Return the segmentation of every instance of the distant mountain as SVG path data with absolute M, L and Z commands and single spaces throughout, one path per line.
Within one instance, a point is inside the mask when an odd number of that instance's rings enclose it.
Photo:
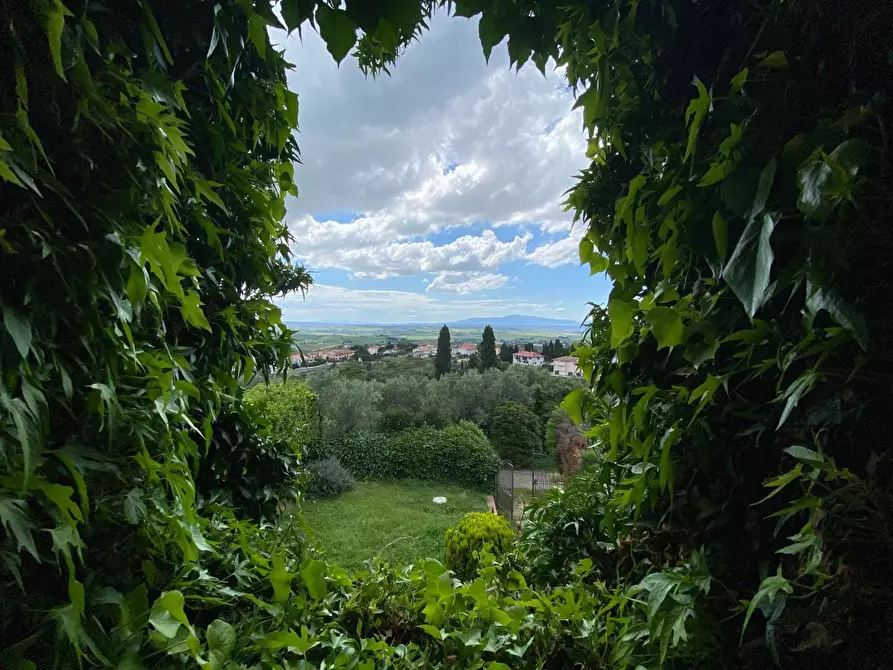
M 575 330 L 580 328 L 580 321 L 567 320 L 525 315 L 508 315 L 497 317 L 476 317 L 454 322 L 447 325 L 474 327 L 490 325 L 495 327 L 527 329 L 528 328 L 558 328 Z

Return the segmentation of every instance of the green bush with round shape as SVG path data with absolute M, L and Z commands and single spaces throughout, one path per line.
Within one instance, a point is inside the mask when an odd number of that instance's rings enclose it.
M 307 464 L 307 484 L 305 492 L 308 499 L 319 499 L 336 496 L 354 488 L 355 482 L 349 471 L 344 467 L 336 457 L 331 456 L 324 459 L 311 462 Z
M 495 514 L 482 512 L 472 512 L 464 516 L 454 527 L 447 530 L 445 536 L 445 565 L 463 580 L 472 579 L 477 571 L 479 560 L 475 553 L 485 549 L 498 556 L 506 552 L 511 546 L 515 536 L 508 522 L 501 516 Z
M 278 442 L 287 442 L 300 456 L 314 438 L 317 431 L 317 395 L 305 384 L 294 380 L 281 383 L 260 384 L 253 387 L 245 393 L 244 398 L 253 418 L 262 428 L 264 435 Z

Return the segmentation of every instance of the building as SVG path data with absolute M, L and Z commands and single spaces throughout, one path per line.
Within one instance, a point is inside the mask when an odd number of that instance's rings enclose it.
M 427 357 L 432 356 L 434 352 L 433 348 L 429 345 L 425 344 L 420 346 L 413 349 L 411 353 L 412 357 L 419 358 Z
M 367 349 L 370 355 L 374 355 L 378 354 L 381 347 L 380 345 L 371 345 L 367 347 Z
M 582 377 L 582 371 L 578 366 L 578 361 L 577 357 L 569 356 L 564 356 L 553 359 L 553 369 L 552 374 L 555 376 L 566 377 L 570 377 L 574 376 L 578 377 Z
M 452 346 L 452 357 L 468 357 L 477 352 L 477 345 L 470 343 L 466 343 Z
M 517 365 L 536 366 L 536 367 L 543 366 L 545 362 L 545 356 L 537 352 L 525 351 L 521 351 L 513 354 L 513 364 Z
M 292 366 L 297 367 L 302 364 L 301 356 L 301 352 L 294 352 L 290 355 Z
M 349 349 L 334 349 L 328 351 L 325 359 L 333 361 L 342 361 L 351 359 L 356 357 L 356 351 Z

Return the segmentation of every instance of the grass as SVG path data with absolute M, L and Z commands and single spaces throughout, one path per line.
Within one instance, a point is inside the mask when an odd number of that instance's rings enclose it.
M 401 482 L 358 482 L 356 489 L 337 497 L 318 501 L 309 501 L 304 504 L 304 515 L 330 561 L 350 570 L 362 568 L 365 560 L 379 557 L 395 565 L 406 565 L 427 557 L 442 559 L 444 532 L 469 511 L 486 511 L 486 494 L 451 486 L 405 481 Z M 447 497 L 447 502 L 441 505 L 433 504 L 432 499 L 438 495 Z

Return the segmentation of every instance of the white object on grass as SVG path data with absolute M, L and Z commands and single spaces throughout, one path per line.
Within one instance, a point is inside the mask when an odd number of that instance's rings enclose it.
M 433 502 L 436 504 L 443 504 L 447 502 L 447 498 L 442 496 L 438 496 L 433 498 Z

